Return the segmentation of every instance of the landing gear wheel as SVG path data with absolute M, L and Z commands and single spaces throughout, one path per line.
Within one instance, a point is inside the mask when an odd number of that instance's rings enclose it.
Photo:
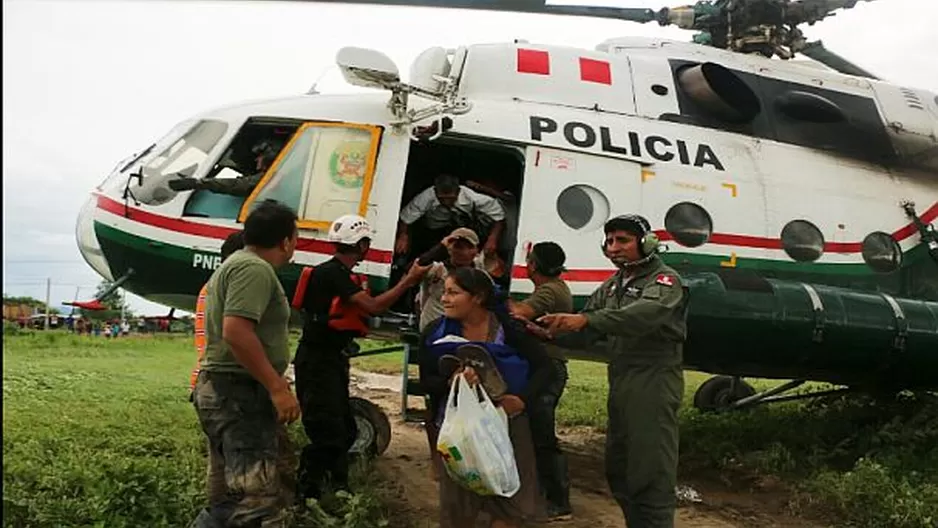
M 350 404 L 357 428 L 357 434 L 354 442 L 348 452 L 368 458 L 382 455 L 388 448 L 391 438 L 391 425 L 387 416 L 377 405 L 363 398 L 351 397 Z
M 731 404 L 741 399 L 756 394 L 755 389 L 743 380 L 729 376 L 721 376 L 711 377 L 699 387 L 694 396 L 694 405 L 699 411 L 708 412 L 728 409 Z

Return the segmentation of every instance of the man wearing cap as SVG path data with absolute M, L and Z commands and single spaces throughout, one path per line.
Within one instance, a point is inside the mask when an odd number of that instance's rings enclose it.
M 685 389 L 681 367 L 686 328 L 687 297 L 680 276 L 657 256 L 659 242 L 648 221 L 639 215 L 626 215 L 611 219 L 604 225 L 605 237 L 602 247 L 605 255 L 619 270 L 595 291 L 581 314 L 547 314 L 537 320 L 546 330 L 547 337 L 559 332 L 574 332 L 557 338 L 554 342 L 566 348 L 581 348 L 604 339 L 607 354 L 609 387 L 607 436 L 605 454 L 607 479 L 613 495 L 622 509 L 628 526 L 644 528 L 673 527 L 676 502 L 675 492 L 678 454 L 678 428 L 677 413 Z
M 569 500 L 569 483 L 566 457 L 560 449 L 555 427 L 556 409 L 568 379 L 566 359 L 563 349 L 549 342 L 545 347 L 554 374 L 552 382 L 546 386 L 537 399 L 529 407 L 528 412 L 536 454 L 539 482 L 542 493 L 546 500 L 547 521 L 567 520 L 573 516 Z M 512 316 L 529 322 L 549 313 L 568 313 L 573 311 L 573 297 L 567 284 L 560 276 L 564 270 L 565 254 L 562 248 L 554 242 L 539 242 L 532 247 L 526 258 L 527 274 L 535 287 L 533 292 L 525 301 L 509 303 Z
M 445 280 L 448 274 L 449 270 L 461 267 L 475 267 L 483 270 L 483 264 L 479 252 L 479 238 L 473 230 L 468 228 L 457 228 L 435 246 L 418 258 L 418 262 L 422 265 L 434 263 L 421 283 L 418 298 L 420 312 L 419 330 L 423 331 L 427 324 L 437 319 L 443 315 L 442 297 Z

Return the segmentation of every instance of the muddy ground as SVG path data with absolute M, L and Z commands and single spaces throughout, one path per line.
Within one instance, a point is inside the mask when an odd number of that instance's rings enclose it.
M 364 397 L 381 406 L 390 417 L 393 435 L 389 448 L 375 464 L 383 484 L 382 493 L 391 511 L 391 526 L 425 528 L 436 526 L 438 488 L 430 467 L 427 441 L 422 425 L 403 422 L 400 411 L 400 377 L 354 371 L 353 376 L 353 395 Z M 676 528 L 749 528 L 809 528 L 823 526 L 814 522 L 793 517 L 786 512 L 788 496 L 779 486 L 765 485 L 758 489 L 739 491 L 712 478 L 705 479 L 684 475 L 679 484 L 697 492 L 696 501 L 683 500 L 678 507 Z M 558 431 L 564 451 L 568 454 L 571 484 L 571 502 L 575 513 L 574 520 L 550 524 L 564 528 L 620 528 L 624 526 L 621 511 L 608 492 L 603 471 L 603 435 L 588 428 L 562 428 Z M 411 398 L 411 407 L 419 406 L 416 399 Z

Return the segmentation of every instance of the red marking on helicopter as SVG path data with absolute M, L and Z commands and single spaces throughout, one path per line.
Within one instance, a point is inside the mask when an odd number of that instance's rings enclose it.
M 98 208 L 142 224 L 181 233 L 223 240 L 231 234 L 240 230 L 179 219 L 156 214 L 131 207 L 126 207 L 121 203 L 106 196 L 98 195 L 97 202 Z M 335 247 L 330 243 L 325 241 L 307 238 L 299 238 L 296 250 L 332 255 Z M 370 249 L 366 256 L 367 261 L 385 264 L 389 264 L 392 259 L 392 251 Z
M 204 224 L 163 216 L 133 208 L 126 207 L 126 217 L 136 222 L 168 230 L 210 238 L 223 239 L 237 230 L 229 228 Z M 780 239 L 721 233 L 714 233 L 708 243 L 722 245 L 768 249 L 782 249 Z M 569 271 L 563 274 L 564 279 L 575 282 L 601 282 L 613 274 L 615 270 L 605 269 L 583 269 Z M 327 242 L 313 239 L 301 238 L 297 246 L 298 250 L 332 255 L 334 248 Z M 862 251 L 862 242 L 826 242 L 824 252 L 835 253 L 858 253 Z M 125 205 L 104 195 L 98 195 L 98 208 L 120 216 L 125 216 Z M 392 260 L 392 251 L 370 249 L 365 259 L 372 262 L 387 264 Z M 916 226 L 911 222 L 893 232 L 892 236 L 898 243 L 918 233 Z M 938 218 L 938 201 L 919 216 L 922 222 L 928 224 Z M 514 265 L 511 272 L 512 278 L 527 279 L 526 267 Z M 663 230 L 656 231 L 661 241 L 672 241 L 673 237 Z
M 549 53 L 545 51 L 523 49 L 519 48 L 517 51 L 517 71 L 520 73 L 527 73 L 543 75 L 550 75 L 550 66 Z
M 580 57 L 579 62 L 581 80 L 588 82 L 593 82 L 601 84 L 612 85 L 611 70 L 609 62 Z

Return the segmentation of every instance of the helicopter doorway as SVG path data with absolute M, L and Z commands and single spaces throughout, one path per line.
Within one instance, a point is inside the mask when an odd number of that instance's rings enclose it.
M 399 211 L 403 211 L 420 193 L 433 187 L 435 179 L 443 173 L 459 178 L 460 192 L 476 193 L 495 200 L 504 215 L 504 226 L 499 237 L 496 253 L 499 260 L 488 259 L 494 278 L 505 288 L 509 287 L 517 236 L 518 221 L 524 170 L 524 152 L 522 148 L 480 139 L 457 137 L 443 137 L 431 142 L 422 141 L 411 144 Z M 403 275 L 411 262 L 440 242 L 451 228 L 431 229 L 423 218 L 407 226 L 409 245 L 406 252 L 395 252 L 389 283 L 395 284 Z M 479 239 L 481 249 L 495 225 L 479 214 L 480 220 L 471 224 Z M 407 295 L 394 308 L 396 312 L 414 312 L 413 295 Z

